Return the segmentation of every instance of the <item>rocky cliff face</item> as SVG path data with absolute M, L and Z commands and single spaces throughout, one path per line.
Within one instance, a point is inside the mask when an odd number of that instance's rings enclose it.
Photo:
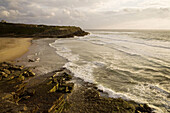
M 78 36 L 83 36 L 89 34 L 88 32 L 83 31 L 80 27 L 70 26 L 55 26 L 39 25 L 23 24 L 6 23 L 4 23 L 0 22 L 0 37 L 34 37 L 41 38 L 45 37 L 52 38 L 64 38 Z

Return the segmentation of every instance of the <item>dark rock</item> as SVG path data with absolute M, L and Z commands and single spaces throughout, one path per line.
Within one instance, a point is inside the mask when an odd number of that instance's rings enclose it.
M 9 75 L 4 72 L 0 72 L 0 76 L 4 77 L 2 78 L 7 78 L 8 76 Z
M 35 90 L 33 89 L 29 89 L 25 91 L 25 94 L 31 96 L 33 96 L 35 94 Z
M 26 100 L 30 98 L 32 96 L 24 96 L 20 99 L 22 100 L 22 99 Z
M 24 71 L 22 75 L 25 77 L 29 77 L 30 76 L 28 72 L 29 71 Z
M 35 76 L 35 74 L 36 73 L 32 72 L 32 70 L 28 70 L 29 75 L 31 76 Z
M 7 78 L 9 79 L 6 80 L 10 80 L 9 81 L 14 79 L 16 77 L 13 75 Z
M 72 79 L 72 76 L 64 72 L 62 75 L 65 79 L 66 81 L 67 79 L 67 81 Z
M 143 105 L 143 106 L 147 112 L 151 112 L 153 110 L 146 104 Z
M 32 59 L 29 59 L 28 62 L 36 62 Z
M 58 91 L 59 85 L 60 84 L 56 84 L 49 92 L 49 93 L 53 93 L 56 92 L 57 89 Z
M 151 113 L 152 111 L 152 109 L 146 104 L 143 105 L 141 104 L 140 103 L 138 107 L 136 107 L 136 111 L 144 112 Z
M 5 69 L 2 70 L 7 74 L 10 74 L 11 72 L 9 70 Z

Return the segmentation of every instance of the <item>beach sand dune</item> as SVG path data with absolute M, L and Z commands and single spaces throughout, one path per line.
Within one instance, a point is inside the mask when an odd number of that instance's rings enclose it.
M 31 39 L 32 38 L 0 38 L 0 62 L 12 60 L 21 56 L 28 51 L 28 47 L 30 46 L 31 42 L 30 43 Z

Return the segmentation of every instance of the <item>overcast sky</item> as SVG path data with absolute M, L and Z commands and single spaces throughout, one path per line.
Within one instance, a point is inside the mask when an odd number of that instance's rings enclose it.
M 79 26 L 83 28 L 91 28 L 122 29 L 150 29 L 170 29 L 170 0 L 0 0 L 0 19 L 4 19 L 10 22 L 31 23 L 41 24 L 64 25 L 74 25 Z

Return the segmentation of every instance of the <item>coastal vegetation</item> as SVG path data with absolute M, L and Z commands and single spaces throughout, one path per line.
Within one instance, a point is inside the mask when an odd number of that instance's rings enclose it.
M 52 38 L 63 38 L 67 37 L 82 36 L 87 35 L 88 33 L 84 31 L 79 27 L 71 26 L 53 26 L 41 25 L 25 24 L 13 23 L 9 23 L 2 21 L 0 23 L 0 37 L 32 37 L 41 38 L 45 37 Z

